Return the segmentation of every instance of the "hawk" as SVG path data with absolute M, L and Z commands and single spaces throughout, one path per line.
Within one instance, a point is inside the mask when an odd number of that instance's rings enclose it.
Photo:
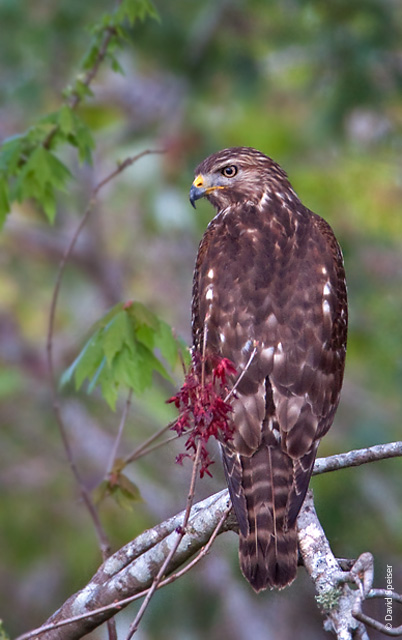
M 221 443 L 224 468 L 232 503 L 239 523 L 239 555 L 241 570 L 256 592 L 266 588 L 283 588 L 295 580 L 297 569 L 297 545 L 296 520 L 307 491 L 319 441 L 331 426 L 338 405 L 343 378 L 347 332 L 347 297 L 342 253 L 329 223 L 302 205 L 280 165 L 254 148 L 236 147 L 223 150 L 208 157 L 197 167 L 190 193 L 191 204 L 205 196 L 217 210 L 200 243 L 194 275 L 192 309 L 193 345 L 205 358 L 229 358 L 240 375 L 232 377 L 233 437 Z

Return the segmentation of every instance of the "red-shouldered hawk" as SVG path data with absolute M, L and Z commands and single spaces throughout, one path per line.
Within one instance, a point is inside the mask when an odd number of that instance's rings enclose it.
M 242 375 L 233 395 L 234 438 L 221 443 L 224 467 L 232 502 L 239 524 L 239 555 L 242 572 L 257 592 L 265 588 L 283 588 L 294 580 L 297 570 L 297 538 L 295 524 L 307 490 L 319 442 L 332 424 L 339 400 L 343 377 L 347 334 L 347 298 L 342 253 L 329 224 L 303 205 L 292 188 L 285 173 L 273 160 L 253 148 L 239 147 L 223 150 L 210 156 L 197 167 L 190 193 L 191 204 L 205 196 L 218 211 L 209 225 L 200 244 L 194 275 L 192 312 L 194 348 L 206 356 L 228 358 Z

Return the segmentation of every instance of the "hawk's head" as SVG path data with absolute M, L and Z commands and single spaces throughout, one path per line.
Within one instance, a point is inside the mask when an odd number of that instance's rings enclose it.
M 195 200 L 205 197 L 219 210 L 234 204 L 248 201 L 258 204 L 265 194 L 276 193 L 280 196 L 284 191 L 288 192 L 291 188 L 285 172 L 269 157 L 251 147 L 233 147 L 218 152 L 208 157 L 197 167 L 195 172 L 196 176 L 190 191 L 190 201 L 195 208 Z

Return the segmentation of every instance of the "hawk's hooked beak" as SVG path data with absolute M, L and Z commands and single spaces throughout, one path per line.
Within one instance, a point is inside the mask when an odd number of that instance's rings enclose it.
M 226 188 L 222 185 L 216 184 L 210 184 L 210 178 L 199 173 L 194 180 L 190 190 L 189 197 L 191 204 L 195 209 L 195 201 L 207 195 L 211 192 L 217 189 L 221 189 Z
M 205 181 L 203 176 L 200 173 L 194 180 L 190 190 L 189 197 L 191 203 L 194 208 L 196 208 L 195 201 L 203 197 L 207 192 L 205 185 Z

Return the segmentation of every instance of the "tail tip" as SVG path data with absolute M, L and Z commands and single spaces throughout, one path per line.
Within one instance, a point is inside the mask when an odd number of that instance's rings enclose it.
M 253 589 L 256 593 L 268 589 L 274 589 L 281 590 L 293 583 L 297 575 L 297 554 L 291 554 L 281 558 L 281 562 L 271 559 L 270 563 L 267 558 L 262 559 L 252 558 L 250 555 L 246 556 L 240 553 L 240 565 L 242 573 Z

